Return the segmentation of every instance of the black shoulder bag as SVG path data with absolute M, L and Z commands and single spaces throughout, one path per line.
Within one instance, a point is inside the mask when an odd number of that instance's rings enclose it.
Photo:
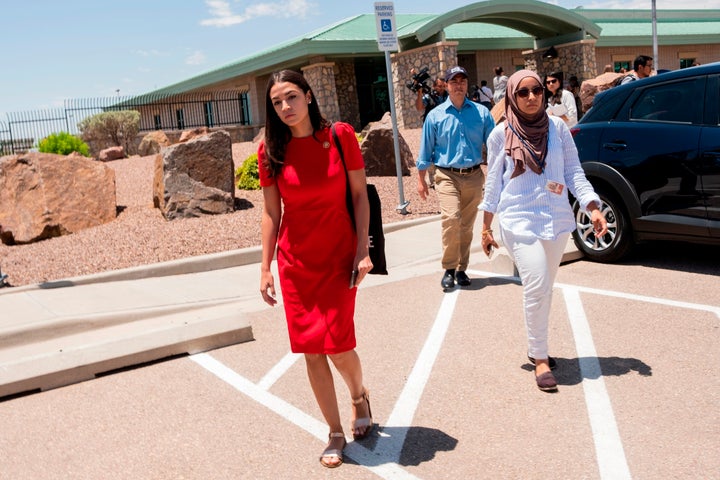
M 373 274 L 388 275 L 385 253 L 385 241 L 382 222 L 382 211 L 380 198 L 378 192 L 373 184 L 367 184 L 367 192 L 370 208 L 369 235 L 369 255 L 374 267 L 369 273 Z M 340 156 L 345 171 L 346 181 L 346 203 L 354 229 L 356 228 L 355 223 L 354 204 L 353 204 L 348 172 L 341 144 L 333 123 L 331 130 L 335 144 Z

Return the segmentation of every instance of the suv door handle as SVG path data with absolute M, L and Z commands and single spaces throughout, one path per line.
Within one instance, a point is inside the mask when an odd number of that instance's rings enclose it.
M 617 151 L 624 150 L 628 147 L 626 143 L 617 143 L 611 142 L 609 143 L 604 143 L 602 147 L 605 149 L 615 152 Z

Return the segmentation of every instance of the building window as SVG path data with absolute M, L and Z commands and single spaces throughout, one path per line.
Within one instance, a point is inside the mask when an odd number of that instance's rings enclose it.
M 239 123 L 242 125 L 249 125 L 251 122 L 250 117 L 248 96 L 247 92 L 238 94 L 239 110 Z
M 155 114 L 153 118 L 154 118 L 154 126 L 155 130 L 162 130 L 162 126 L 161 117 L 159 114 Z
M 682 69 L 690 67 L 695 63 L 696 59 L 694 58 L 681 58 L 680 61 L 680 69 Z
M 614 72 L 618 73 L 623 71 L 628 72 L 632 70 L 633 68 L 633 62 L 627 61 L 616 61 L 613 65 Z
M 185 128 L 185 124 L 184 113 L 183 109 L 180 109 L 176 110 L 176 120 L 177 128 L 178 130 L 182 130 Z
M 204 107 L 205 125 L 209 128 L 210 128 L 214 126 L 214 120 L 213 103 L 211 102 L 206 102 L 204 103 Z

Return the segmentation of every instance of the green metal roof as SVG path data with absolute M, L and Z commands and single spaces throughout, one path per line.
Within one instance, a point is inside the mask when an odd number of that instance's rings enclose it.
M 396 14 L 398 39 L 411 39 L 421 32 L 428 38 L 438 29 L 444 32 L 445 39 L 459 42 L 458 51 L 500 49 L 530 49 L 537 45 L 537 38 L 532 32 L 544 32 L 543 27 L 526 23 L 521 25 L 518 22 L 529 14 L 517 15 L 517 9 L 539 8 L 547 15 L 557 15 L 561 11 L 566 13 L 560 21 L 567 32 L 578 26 L 588 33 L 600 33 L 597 47 L 647 45 L 652 34 L 651 10 L 586 9 L 580 8 L 568 10 L 533 0 L 491 0 L 486 2 L 478 2 L 442 15 L 430 14 Z M 240 76 L 255 73 L 262 74 L 273 70 L 282 65 L 287 68 L 302 65 L 311 56 L 339 57 L 381 55 L 377 45 L 376 21 L 374 14 L 363 14 L 348 18 L 199 75 L 149 93 L 156 95 L 182 93 Z M 720 10 L 656 10 L 658 43 L 662 45 L 677 44 L 716 43 L 720 29 Z M 528 33 L 523 33 L 507 25 L 522 26 Z M 506 18 L 501 18 L 504 5 Z M 508 5 L 513 6 L 515 10 L 508 11 Z

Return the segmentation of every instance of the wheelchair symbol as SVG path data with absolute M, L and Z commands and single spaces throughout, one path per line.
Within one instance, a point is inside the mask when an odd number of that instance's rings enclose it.
M 380 21 L 381 23 L 381 28 L 382 32 L 391 32 L 392 30 L 391 20 L 386 19 Z

